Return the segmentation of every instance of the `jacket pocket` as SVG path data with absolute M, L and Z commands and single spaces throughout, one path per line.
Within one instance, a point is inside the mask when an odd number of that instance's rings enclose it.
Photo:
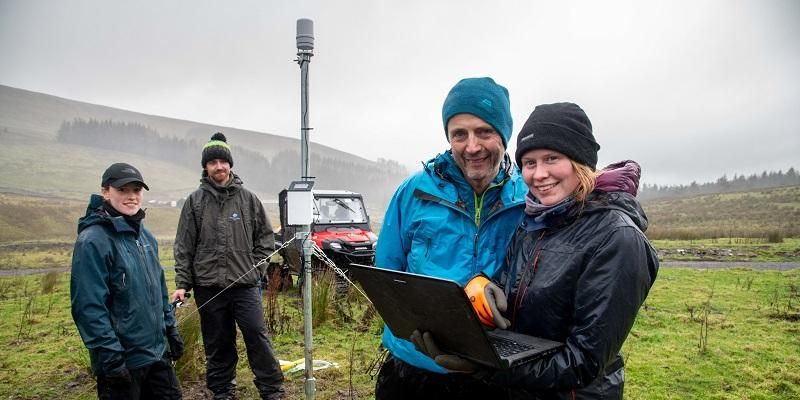
M 201 249 L 196 254 L 193 262 L 193 266 L 195 279 L 194 285 L 208 286 L 213 284 L 217 275 L 216 266 L 216 253 L 214 250 L 206 249 Z

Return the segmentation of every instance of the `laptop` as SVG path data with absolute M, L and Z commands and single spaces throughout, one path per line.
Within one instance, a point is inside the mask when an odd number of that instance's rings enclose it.
M 489 330 L 481 324 L 463 288 L 456 281 L 356 264 L 350 264 L 349 271 L 362 287 L 376 309 L 396 337 L 408 339 L 414 330 L 431 332 L 438 346 L 446 353 L 455 354 L 484 365 L 499 369 L 509 368 L 556 352 L 564 345 L 558 342 L 500 329 Z

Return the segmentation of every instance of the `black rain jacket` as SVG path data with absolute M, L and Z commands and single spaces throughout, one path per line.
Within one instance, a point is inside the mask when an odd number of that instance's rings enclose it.
M 508 251 L 500 282 L 505 288 L 509 304 L 507 315 L 512 321 L 511 330 L 562 342 L 566 345 L 556 353 L 505 371 L 497 371 L 489 378 L 495 383 L 533 394 L 542 399 L 622 399 L 624 379 L 623 361 L 619 352 L 656 277 L 658 266 L 657 254 L 643 233 L 647 226 L 647 219 L 637 199 L 634 198 L 636 184 L 619 187 L 633 187 L 633 194 L 624 192 L 607 193 L 596 190 L 590 194 L 583 206 L 578 202 L 565 212 L 545 219 L 545 229 L 530 229 L 532 217 L 528 215 L 516 232 Z M 638 164 L 634 175 L 625 178 L 638 180 Z

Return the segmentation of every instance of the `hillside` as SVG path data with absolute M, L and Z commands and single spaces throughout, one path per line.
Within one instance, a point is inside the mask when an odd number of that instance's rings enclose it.
M 770 235 L 784 237 L 800 237 L 800 186 L 790 186 L 778 188 L 734 193 L 722 193 L 675 199 L 667 199 L 644 201 L 643 205 L 649 220 L 648 237 L 652 239 L 688 239 L 730 237 L 755 237 L 766 238 Z
M 8 192 L 41 194 L 83 200 L 87 193 L 97 190 L 100 174 L 111 162 L 126 161 L 139 167 L 152 189 L 148 197 L 152 199 L 173 200 L 184 196 L 197 186 L 201 170 L 199 165 L 200 149 L 214 131 L 223 131 L 233 147 L 258 155 L 269 168 L 241 175 L 245 182 L 265 200 L 277 198 L 277 188 L 284 187 L 299 174 L 299 140 L 276 135 L 145 114 L 71 100 L 0 85 L 0 139 L 0 155 L 6 166 L 0 170 L 0 190 Z M 390 162 L 374 162 L 343 151 L 312 143 L 310 147 L 311 158 L 318 163 L 312 165 L 312 172 L 318 177 L 317 187 L 355 190 L 364 193 L 367 201 L 376 203 L 388 200 L 397 184 L 405 177 L 407 171 Z M 172 138 L 188 143 L 195 161 L 189 165 L 152 157 L 153 149 L 137 148 L 110 150 L 83 144 L 67 143 L 58 140 L 58 131 L 62 125 L 79 119 L 143 125 L 158 135 L 156 142 Z M 271 184 L 254 187 L 269 179 Z M 271 164 L 278 157 L 282 163 Z M 143 138 L 142 143 L 154 141 Z
M 0 132 L 6 133 L 5 129 L 43 138 L 54 138 L 62 122 L 72 120 L 76 118 L 87 119 L 137 122 L 159 131 L 161 135 L 194 140 L 201 144 L 206 142 L 211 133 L 222 130 L 229 138 L 235 139 L 235 144 L 263 154 L 270 157 L 282 151 L 299 149 L 299 139 L 265 133 L 146 114 L 78 101 L 6 86 L 0 84 Z M 310 147 L 312 153 L 323 153 L 327 156 L 334 156 L 355 163 L 369 165 L 373 162 L 353 154 L 311 142 Z

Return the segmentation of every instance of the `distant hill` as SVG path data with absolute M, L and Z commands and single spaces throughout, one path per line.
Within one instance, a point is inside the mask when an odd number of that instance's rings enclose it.
M 789 167 L 785 173 L 781 170 L 777 171 L 764 171 L 760 174 L 752 174 L 748 176 L 736 174 L 731 180 L 726 176 L 722 176 L 714 182 L 698 183 L 694 181 L 687 185 L 676 185 L 662 186 L 645 184 L 641 187 L 638 195 L 639 199 L 644 201 L 658 199 L 690 197 L 694 196 L 718 193 L 746 192 L 779 187 L 800 185 L 800 175 L 793 167 Z
M 277 135 L 145 114 L 77 101 L 0 85 L 0 156 L 7 165 L 0 170 L 0 190 L 10 192 L 26 192 L 70 198 L 83 198 L 88 193 L 97 190 L 99 175 L 106 166 L 115 161 L 126 161 L 139 166 L 153 190 L 148 197 L 167 200 L 181 197 L 197 186 L 200 172 L 199 160 L 201 147 L 214 131 L 222 131 L 233 146 L 263 156 L 262 165 L 270 165 L 263 171 L 255 171 L 243 177 L 247 186 L 254 188 L 265 199 L 275 198 L 277 194 L 273 188 L 284 187 L 299 174 L 299 140 Z M 352 154 L 311 142 L 312 172 L 318 177 L 316 187 L 354 190 L 362 192 L 369 203 L 385 203 L 401 180 L 406 177 L 407 171 L 397 163 L 385 160 L 374 162 Z M 194 148 L 195 165 L 187 165 L 149 156 L 153 149 L 137 148 L 108 150 L 85 144 L 66 143 L 58 140 L 58 132 L 62 124 L 78 120 L 111 121 L 115 123 L 143 125 L 163 138 L 172 138 L 197 144 Z M 281 162 L 271 163 L 277 156 Z M 260 184 L 265 180 L 270 180 L 269 184 Z
M 649 227 L 646 233 L 650 239 L 690 239 L 740 237 L 758 238 L 779 237 L 800 237 L 800 186 L 785 187 L 729 193 L 720 193 L 673 199 L 644 200 L 642 204 L 649 220 Z

